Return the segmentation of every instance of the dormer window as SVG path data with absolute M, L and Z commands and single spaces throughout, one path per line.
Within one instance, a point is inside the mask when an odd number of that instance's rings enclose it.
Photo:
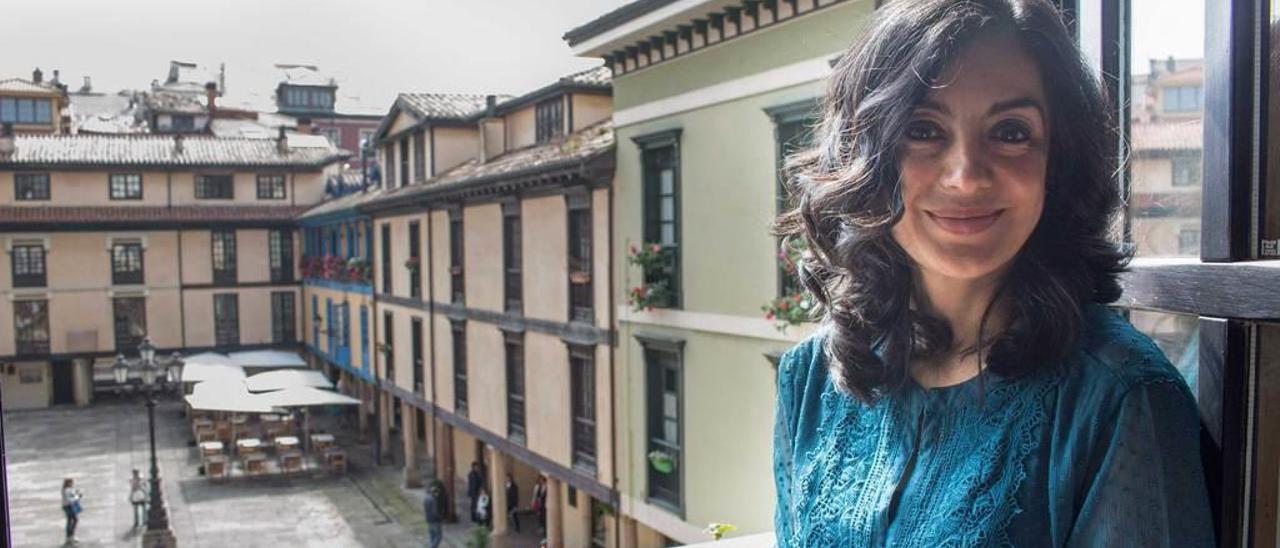
M 50 99 L 30 98 L 2 97 L 0 101 L 0 123 L 29 124 L 52 124 L 52 107 Z
M 538 103 L 536 107 L 536 141 L 541 144 L 564 134 L 564 116 L 563 101 L 561 96 Z

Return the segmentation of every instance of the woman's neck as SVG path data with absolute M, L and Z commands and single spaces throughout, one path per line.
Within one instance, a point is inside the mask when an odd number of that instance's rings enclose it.
M 977 279 L 958 279 L 927 272 L 917 272 L 916 277 L 917 296 L 916 305 L 923 311 L 946 322 L 951 330 L 952 346 L 937 356 L 911 365 L 912 373 L 918 383 L 927 388 L 961 383 L 977 375 L 981 368 L 978 351 L 981 338 L 987 341 L 1004 327 L 1005 313 L 1000 303 L 993 303 L 1004 275 L 1004 269 Z M 990 314 L 984 327 L 983 320 L 990 306 Z

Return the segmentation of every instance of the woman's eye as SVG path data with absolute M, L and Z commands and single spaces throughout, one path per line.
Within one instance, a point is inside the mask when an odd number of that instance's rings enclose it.
M 935 123 L 927 121 L 916 121 L 908 124 L 905 131 L 905 137 L 911 141 L 929 141 L 941 139 L 943 135 L 942 129 Z
M 996 125 L 991 132 L 993 138 L 1001 143 L 1010 144 L 1021 144 L 1030 141 L 1032 136 L 1031 130 L 1025 123 L 1011 120 L 1007 120 Z

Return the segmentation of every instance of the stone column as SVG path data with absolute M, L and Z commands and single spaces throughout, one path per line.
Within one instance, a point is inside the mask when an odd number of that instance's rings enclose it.
M 390 425 L 392 420 L 391 397 L 389 393 L 381 392 L 377 396 L 377 403 L 379 410 L 379 454 L 378 456 L 380 463 L 386 461 L 390 455 L 390 447 L 391 443 L 390 432 Z
M 621 527 L 620 538 L 620 545 L 616 548 L 638 548 L 636 522 L 632 517 L 622 515 L 618 511 L 617 522 L 619 527 Z
M 551 548 L 561 548 L 563 544 L 562 484 L 560 480 L 548 474 L 547 479 L 547 526 L 546 537 Z
M 505 484 L 509 466 L 506 455 L 492 446 L 486 446 L 489 464 L 489 475 L 490 495 L 492 514 L 492 536 L 507 535 L 509 527 L 507 512 L 507 502 Z
M 76 359 L 72 361 L 73 389 L 74 402 L 77 407 L 85 407 L 91 403 L 93 390 L 92 365 L 92 361 L 84 359 Z
M 422 487 L 422 480 L 417 461 L 417 429 L 416 424 L 417 416 L 416 409 L 409 404 L 402 402 L 401 407 L 403 446 L 404 444 L 404 487 L 413 488 Z

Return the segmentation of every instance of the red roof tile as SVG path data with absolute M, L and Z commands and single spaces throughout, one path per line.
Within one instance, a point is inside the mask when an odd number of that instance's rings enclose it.
M 20 224 L 25 225 L 79 223 L 95 223 L 114 224 L 143 222 L 160 224 L 170 223 L 247 222 L 288 222 L 306 210 L 306 206 L 236 206 L 0 206 L 0 224 Z

